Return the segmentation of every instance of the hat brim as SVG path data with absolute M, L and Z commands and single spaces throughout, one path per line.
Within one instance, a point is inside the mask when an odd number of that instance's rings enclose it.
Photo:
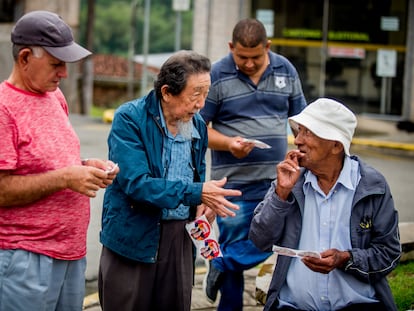
M 64 46 L 60 47 L 56 47 L 44 46 L 42 47 L 50 54 L 61 61 L 70 63 L 79 61 L 80 60 L 92 54 L 90 51 L 77 44 L 76 42 L 72 42 L 71 44 Z
M 319 122 L 315 122 L 315 121 L 312 117 L 305 114 L 300 114 L 289 118 L 289 124 L 294 135 L 296 137 L 298 133 L 298 128 L 300 124 L 310 130 L 312 133 L 320 138 L 327 140 L 335 141 L 339 141 L 343 145 L 345 154 L 349 156 L 350 154 L 350 142 L 340 133 L 334 128 L 328 124 L 324 124 Z

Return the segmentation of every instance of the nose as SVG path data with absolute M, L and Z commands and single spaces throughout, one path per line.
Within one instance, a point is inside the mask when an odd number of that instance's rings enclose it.
M 204 107 L 205 103 L 205 98 L 204 98 L 197 100 L 195 103 L 195 108 L 199 110 Z
M 251 68 L 254 66 L 254 62 L 250 59 L 247 59 L 245 65 L 246 67 Z
M 67 78 L 68 74 L 67 71 L 67 67 L 66 63 L 65 63 L 60 66 L 59 65 L 59 69 L 57 73 L 60 79 L 61 78 Z
M 294 143 L 295 145 L 299 145 L 303 143 L 303 133 L 302 131 L 298 131 L 294 139 Z

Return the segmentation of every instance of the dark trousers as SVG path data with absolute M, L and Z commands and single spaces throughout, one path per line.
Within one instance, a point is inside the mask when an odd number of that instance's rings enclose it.
M 185 228 L 186 221 L 166 221 L 161 224 L 161 236 L 156 263 L 144 263 L 131 260 L 119 255 L 103 246 L 100 262 L 98 286 L 101 306 L 103 311 L 153 311 L 176 310 L 189 311 L 191 307 L 191 299 L 193 275 L 193 247 L 192 242 Z

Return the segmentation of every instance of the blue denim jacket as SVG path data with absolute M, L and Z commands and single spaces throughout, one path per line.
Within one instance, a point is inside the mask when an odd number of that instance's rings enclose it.
M 398 216 L 388 184 L 382 175 L 376 170 L 353 156 L 352 158 L 359 161 L 360 167 L 361 179 L 357 187 L 353 200 L 350 223 L 350 230 L 352 249 L 353 263 L 346 271 L 362 281 L 371 283 L 375 289 L 377 298 L 385 305 L 387 310 L 397 310 L 392 294 L 387 281 L 386 276 L 397 266 L 401 253 L 401 247 L 399 239 L 398 222 Z M 271 250 L 273 244 L 296 249 L 298 247 L 302 226 L 301 218 L 305 200 L 303 191 L 304 171 L 292 191 L 292 196 L 286 201 L 281 201 L 275 193 L 275 181 L 272 185 L 263 201 L 258 205 L 250 228 L 249 237 L 258 248 L 266 251 Z M 279 256 L 269 289 L 264 310 L 275 310 L 278 303 L 278 294 L 286 278 L 291 258 L 286 256 Z
M 106 189 L 104 198 L 102 220 L 102 229 L 100 233 L 100 240 L 103 245 L 115 252 L 123 256 L 136 261 L 151 263 L 156 261 L 160 234 L 160 225 L 162 208 L 175 208 L 181 203 L 190 207 L 195 215 L 195 209 L 201 202 L 202 183 L 205 179 L 205 153 L 207 149 L 207 128 L 200 115 L 194 115 L 193 122 L 199 133 L 201 138 L 193 140 L 192 148 L 195 182 L 190 184 L 179 181 L 169 181 L 163 178 L 162 152 L 163 148 L 163 133 L 160 123 L 159 101 L 156 97 L 155 92 L 151 91 L 147 96 L 121 105 L 116 111 L 108 138 L 109 158 L 120 166 L 120 171 L 113 183 Z

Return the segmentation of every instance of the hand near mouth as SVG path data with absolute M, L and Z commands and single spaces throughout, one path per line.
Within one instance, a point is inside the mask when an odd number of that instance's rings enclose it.
M 299 150 L 290 150 L 286 155 L 285 159 L 277 165 L 277 178 L 276 193 L 281 199 L 286 200 L 292 189 L 298 179 L 300 175 L 299 159 L 303 157 L 304 153 Z

